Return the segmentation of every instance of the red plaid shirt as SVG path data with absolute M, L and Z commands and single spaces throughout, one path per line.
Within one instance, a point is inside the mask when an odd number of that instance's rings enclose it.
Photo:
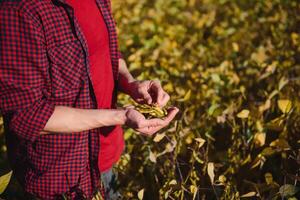
M 54 110 L 55 105 L 60 105 L 86 109 L 97 109 L 97 102 L 94 94 L 89 66 L 87 43 L 75 17 L 72 8 L 62 0 L 1 0 L 0 5 L 0 105 L 1 112 L 4 117 L 9 159 L 16 174 L 26 191 L 43 199 L 55 199 L 55 196 L 70 191 L 74 197 L 72 190 L 81 189 L 89 198 L 99 182 L 100 176 L 98 166 L 99 138 L 99 128 L 79 133 L 65 134 L 57 134 L 39 135 L 44 127 Z M 111 59 L 115 81 L 117 81 L 119 55 L 115 25 L 111 12 L 109 0 L 96 0 L 108 28 Z

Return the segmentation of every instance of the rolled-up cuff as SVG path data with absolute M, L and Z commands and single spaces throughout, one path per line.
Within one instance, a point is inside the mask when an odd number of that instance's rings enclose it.
M 12 119 L 10 122 L 10 128 L 15 134 L 21 138 L 34 142 L 36 138 L 40 135 L 40 133 L 44 128 L 49 119 L 53 113 L 55 108 L 54 104 L 49 102 L 45 99 L 41 99 L 43 100 L 36 101 L 34 105 L 21 110 L 14 114 Z

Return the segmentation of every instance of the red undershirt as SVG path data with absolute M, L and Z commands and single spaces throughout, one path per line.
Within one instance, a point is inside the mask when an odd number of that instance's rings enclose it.
M 79 23 L 88 44 L 90 67 L 93 85 L 98 105 L 98 109 L 108 109 L 112 108 L 112 102 L 114 83 L 112 68 L 109 45 L 109 37 L 107 28 L 101 12 L 96 3 L 95 0 L 66 0 L 73 7 L 75 15 Z M 99 159 L 98 166 L 101 172 L 106 171 L 111 168 L 116 161 L 120 159 L 124 146 L 123 131 L 120 126 L 109 128 L 110 127 L 101 128 L 100 145 Z

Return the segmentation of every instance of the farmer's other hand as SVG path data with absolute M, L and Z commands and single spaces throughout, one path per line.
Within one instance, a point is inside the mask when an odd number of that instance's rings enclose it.
M 144 104 L 152 104 L 156 103 L 160 107 L 164 107 L 167 103 L 169 101 L 170 97 L 163 89 L 159 81 L 155 80 L 146 80 L 144 81 L 134 81 L 130 83 L 129 84 L 129 94 L 137 103 Z
M 156 118 L 152 119 L 146 119 L 143 114 L 140 113 L 132 108 L 128 108 L 126 114 L 126 120 L 125 124 L 129 127 L 132 128 L 137 131 L 144 135 L 149 136 L 153 135 L 155 133 L 161 129 L 165 127 L 173 120 L 177 113 L 178 113 L 179 109 L 175 107 L 171 107 L 173 108 L 168 109 L 168 115 L 163 119 Z

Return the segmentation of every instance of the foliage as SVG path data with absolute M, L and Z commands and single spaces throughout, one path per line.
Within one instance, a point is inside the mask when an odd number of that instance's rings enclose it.
M 296 0 L 158 0 L 111 0 L 119 31 L 120 45 L 132 73 L 140 79 L 159 79 L 171 96 L 171 104 L 178 106 L 182 113 L 172 125 L 152 138 L 146 138 L 136 134 L 130 129 L 126 131 L 125 136 L 127 145 L 125 153 L 117 166 L 121 183 L 120 187 L 126 199 L 238 199 L 242 198 L 261 199 L 292 199 L 299 194 L 299 173 L 300 155 L 299 151 L 300 131 L 300 77 L 300 2 Z M 7 168 L 3 134 L 1 134 L 0 163 Z M 19 191 L 12 180 L 8 189 L 7 199 L 13 199 Z M 131 101 L 121 94 L 120 105 L 126 104 Z M 0 128 L 3 133 L 3 123 L 1 119 Z
M 112 5 L 118 27 L 121 50 L 128 62 L 131 72 L 140 79 L 159 79 L 171 96 L 171 104 L 177 105 L 182 112 L 174 124 L 154 137 L 149 139 L 136 134 L 131 130 L 127 130 L 125 134 L 127 146 L 125 153 L 118 165 L 121 187 L 126 198 L 161 199 L 235 199 L 243 198 L 266 199 L 291 198 L 297 194 L 298 188 L 300 155 L 298 151 L 300 135 L 300 104 L 299 100 L 300 92 L 300 15 L 300 2 L 296 0 L 267 0 L 263 1 L 229 0 L 113 0 Z M 127 104 L 130 100 L 121 94 L 120 105 Z

